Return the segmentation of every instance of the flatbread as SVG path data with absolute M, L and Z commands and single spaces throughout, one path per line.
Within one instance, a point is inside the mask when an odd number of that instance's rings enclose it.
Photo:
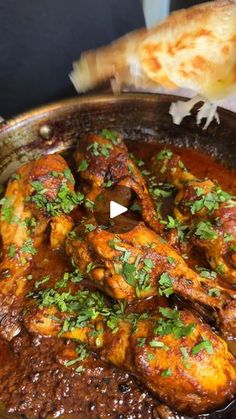
M 92 88 L 101 82 L 111 78 L 113 88 L 119 91 L 124 86 L 130 85 L 141 90 L 159 86 L 170 89 L 185 88 L 194 90 L 199 97 L 211 102 L 216 102 L 236 92 L 236 0 L 224 0 L 206 3 L 172 13 L 164 22 L 151 29 L 142 29 L 129 34 L 106 47 L 83 53 L 79 61 L 74 63 L 73 70 L 70 77 L 78 92 L 84 92 Z

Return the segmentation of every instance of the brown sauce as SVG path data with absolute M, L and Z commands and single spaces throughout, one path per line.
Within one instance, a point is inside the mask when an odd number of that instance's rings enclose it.
M 34 418 L 58 417 L 65 418 L 107 418 L 126 419 L 143 418 L 148 419 L 159 417 L 156 408 L 159 403 L 154 397 L 140 386 L 136 379 L 131 376 L 108 365 L 92 355 L 87 359 L 85 371 L 81 374 L 77 374 L 70 368 L 64 366 L 63 361 L 66 351 L 72 347 L 75 343 L 51 338 L 44 338 L 31 336 L 24 330 L 8 344 L 0 339 L 0 400 L 9 412 L 19 417 Z M 236 173 L 232 170 L 226 168 L 208 156 L 196 151 L 181 149 L 177 149 L 187 167 L 198 177 L 209 177 L 217 180 L 226 191 L 236 194 Z M 64 254 L 52 251 L 45 247 L 39 251 L 35 259 L 32 274 L 36 280 L 42 276 L 50 274 L 52 280 L 58 279 L 68 266 L 68 261 Z M 162 147 L 155 144 L 138 144 L 130 143 L 129 147 L 136 157 L 144 159 L 147 169 L 150 157 Z M 150 298 L 150 302 L 142 303 L 145 307 L 153 305 L 154 300 Z M 0 418 L 7 418 L 5 414 L 1 413 L 0 406 Z M 197 262 L 193 259 L 193 264 Z
M 161 149 L 166 148 L 170 148 L 175 152 L 180 155 L 185 165 L 196 177 L 203 178 L 207 177 L 214 180 L 217 180 L 223 189 L 236 195 L 236 171 L 233 169 L 229 169 L 209 155 L 203 153 L 196 150 L 175 147 L 167 145 L 165 147 L 163 144 L 159 145 L 155 142 L 151 143 L 136 142 L 133 141 L 128 143 L 129 150 L 139 159 L 143 159 L 146 164 L 146 168 L 148 169 L 151 157 L 158 153 Z

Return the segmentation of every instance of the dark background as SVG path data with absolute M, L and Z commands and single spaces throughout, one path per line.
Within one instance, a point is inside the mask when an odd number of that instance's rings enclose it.
M 211 1 L 209 0 L 175 0 L 171 0 L 170 3 L 170 10 L 176 10 L 178 9 L 191 7 L 191 6 L 206 2 L 207 1 Z

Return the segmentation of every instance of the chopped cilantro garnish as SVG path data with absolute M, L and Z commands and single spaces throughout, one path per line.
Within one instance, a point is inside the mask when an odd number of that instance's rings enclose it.
M 92 224 L 84 224 L 85 228 L 85 232 L 91 232 L 95 230 L 96 228 L 97 227 Z
M 137 166 L 140 167 L 142 167 L 144 165 L 144 161 L 141 159 L 139 159 L 135 161 Z
M 175 263 L 175 259 L 173 257 L 169 256 L 167 256 L 167 261 L 172 265 L 176 264 Z
M 114 270 L 116 274 L 121 274 L 122 273 L 121 264 L 119 263 L 114 262 Z
M 100 133 L 100 135 L 107 139 L 111 141 L 113 145 L 117 145 L 120 141 L 119 134 L 117 132 L 105 129 L 103 129 Z
M 188 357 L 188 352 L 186 347 L 180 347 L 180 350 L 182 354 L 185 358 Z
M 162 223 L 166 225 L 166 228 L 171 229 L 177 228 L 179 225 L 179 224 L 178 220 L 174 219 L 173 217 L 168 215 L 167 217 L 167 221 L 162 221 Z
M 165 272 L 160 276 L 159 283 L 159 293 L 161 296 L 164 295 L 167 297 L 169 297 L 172 293 L 173 295 L 173 288 L 172 279 L 167 272 Z
M 91 200 L 86 198 L 84 203 L 85 207 L 90 209 L 94 208 L 95 204 L 94 201 Z
M 91 271 L 97 267 L 97 265 L 95 263 L 91 262 L 89 262 L 86 267 L 86 273 L 90 273 Z
M 160 169 L 160 173 L 163 174 L 166 172 L 167 168 L 166 164 L 165 166 L 164 164 Z
M 170 368 L 167 369 L 162 371 L 161 374 L 162 377 L 168 377 L 172 376 L 172 369 Z
M 87 170 L 87 169 L 89 165 L 87 160 L 85 159 L 81 161 L 78 167 L 77 171 L 80 172 Z
M 197 266 L 196 265 L 196 270 L 199 272 L 201 277 L 209 279 L 216 279 L 217 275 L 216 272 L 203 267 Z
M 215 271 L 221 275 L 224 275 L 224 266 L 225 265 L 222 264 L 218 265 L 215 269 Z
M 119 329 L 118 325 L 119 319 L 116 317 L 111 316 L 107 321 L 107 325 L 112 331 L 112 333 L 117 333 L 117 332 Z
M 195 235 L 199 237 L 202 240 L 212 240 L 217 238 L 218 236 L 218 235 L 210 221 L 201 221 L 197 226 L 195 233 Z
M 63 182 L 57 192 L 56 197 L 51 201 L 45 194 L 47 191 L 40 182 L 36 181 L 31 183 L 34 188 L 36 193 L 29 197 L 27 197 L 26 201 L 30 201 L 34 203 L 38 209 L 42 209 L 46 211 L 49 215 L 54 216 L 64 213 L 68 214 L 78 205 L 82 203 L 84 198 L 84 195 L 80 193 L 81 192 L 76 193 L 68 188 L 67 183 Z
M 43 184 L 41 183 L 43 182 L 37 181 L 33 181 L 31 184 L 34 189 L 37 193 L 43 193 L 47 192 L 47 188 L 45 188 Z
M 152 269 L 154 265 L 151 259 L 145 258 L 143 261 L 144 265 L 146 266 L 143 268 L 148 270 L 148 271 Z
M 60 280 L 58 280 L 55 284 L 55 288 L 65 288 L 68 284 L 70 282 L 74 283 L 78 283 L 82 281 L 83 279 L 81 272 L 78 267 L 76 267 L 73 272 L 65 272 Z
M 68 181 L 73 185 L 75 184 L 75 181 L 71 171 L 69 168 L 66 168 L 63 172 L 63 174 Z
M 236 238 L 234 236 L 230 234 L 224 233 L 224 242 L 229 242 L 234 240 Z
M 76 358 L 71 360 L 65 361 L 64 365 L 67 367 L 71 366 L 77 363 L 78 362 L 80 362 L 87 358 L 89 354 L 86 348 L 81 344 L 81 345 L 76 348 L 76 351 L 78 355 Z M 84 369 L 85 368 L 81 365 L 74 370 L 78 373 L 79 373 L 83 371 Z
M 20 261 L 21 266 L 24 266 L 28 263 L 27 262 L 26 258 L 22 257 L 21 256 Z
M 81 365 L 79 366 L 75 369 L 75 371 L 77 374 L 81 374 L 84 370 L 85 372 L 85 368 Z
M 125 262 L 123 265 L 123 274 L 128 284 L 132 286 L 133 287 L 135 287 L 136 283 L 136 268 L 134 264 L 132 264 Z
M 152 347 L 164 349 L 165 351 L 169 350 L 169 348 L 164 342 L 156 340 L 153 340 L 149 342 L 149 345 Z
M 82 361 L 87 358 L 89 354 L 86 348 L 83 344 L 81 344 L 76 347 L 76 352 L 78 355 L 79 362 L 80 361 Z
M 231 245 L 230 248 L 232 251 L 236 252 L 236 245 Z
M 14 222 L 15 217 L 13 213 L 14 211 L 14 209 L 12 205 L 12 199 L 11 197 L 7 198 L 5 197 L 0 200 L 0 205 L 2 206 L 1 213 L 1 220 L 4 221 L 5 221 L 10 224 L 10 223 Z
M 138 203 L 139 202 L 135 202 L 130 206 L 129 210 L 130 208 L 130 211 L 139 212 L 141 212 L 142 208 Z
M 211 192 L 206 193 L 208 194 L 204 194 L 204 190 L 202 188 L 198 188 L 194 189 L 196 190 L 197 197 L 203 197 L 200 199 L 196 200 L 192 203 L 188 203 L 187 205 L 190 206 L 190 210 L 193 215 L 200 211 L 205 207 L 209 212 L 210 214 L 214 212 L 215 210 L 219 208 L 219 204 L 223 202 L 225 202 L 231 199 L 232 199 L 232 195 L 223 191 L 220 187 L 217 187 Z
M 136 258 L 135 262 L 132 264 L 125 261 L 123 265 L 123 274 L 128 284 L 135 288 L 136 288 L 136 292 L 137 296 L 140 296 L 140 292 L 146 290 L 150 287 L 149 282 L 149 274 L 153 267 L 154 266 L 152 260 L 147 258 L 143 260 L 143 266 L 142 268 L 138 268 L 138 267 L 141 257 L 139 254 Z M 130 256 L 130 252 L 128 252 L 128 256 Z M 123 255 L 122 261 L 124 261 L 124 257 Z M 124 255 L 126 254 L 125 252 Z
M 185 167 L 184 163 L 180 160 L 179 159 L 178 165 L 181 169 L 185 169 Z
M 162 150 L 158 153 L 156 157 L 157 161 L 161 161 L 165 159 L 171 159 L 173 156 L 173 152 L 169 149 L 164 149 Z
M 59 178 L 60 174 L 60 173 L 61 172 L 53 171 L 49 174 L 52 176 L 56 178 Z
M 148 176 L 152 173 L 151 172 L 145 169 L 141 171 L 141 174 L 144 176 Z
M 104 157 L 108 158 L 110 154 L 110 150 L 114 147 L 113 146 L 112 144 L 100 144 L 97 142 L 93 142 L 89 147 L 88 145 L 87 150 L 91 150 L 91 153 L 96 157 L 100 156 L 104 156 Z
M 185 367 L 188 369 L 190 368 L 190 363 L 188 362 L 189 356 L 189 355 L 188 351 L 186 347 L 180 347 L 180 351 L 182 354 L 182 361 Z
M 172 195 L 172 191 L 168 190 L 161 189 L 156 187 L 157 188 L 150 188 L 149 191 L 153 197 L 159 197 L 164 198 L 168 197 Z
M 213 349 L 212 342 L 204 339 L 203 341 L 193 347 L 191 351 L 191 354 L 194 355 L 198 354 L 201 350 L 206 350 L 209 354 L 213 354 Z
M 173 310 L 168 308 L 160 307 L 159 310 L 163 317 L 157 321 L 157 324 L 154 331 L 156 335 L 165 335 L 172 334 L 177 338 L 188 336 L 191 334 L 195 327 L 195 324 L 193 323 L 186 325 L 184 324 L 180 318 L 180 314 L 178 310 L 174 309 Z
M 26 227 L 27 228 L 29 228 L 32 232 L 35 229 L 36 225 L 36 219 L 33 217 L 28 217 L 23 220 L 25 221 L 22 221 L 22 225 Z
M 50 275 L 46 275 L 46 276 L 42 278 L 42 279 L 35 282 L 35 288 L 37 289 L 43 284 L 49 281 L 50 279 Z
M 141 337 L 137 339 L 138 347 L 143 347 L 145 345 L 146 339 L 147 338 Z
M 37 251 L 33 246 L 33 241 L 31 239 L 27 239 L 24 243 L 21 249 L 23 253 L 28 253 L 34 255 L 38 252 Z
M 113 185 L 113 181 L 111 179 L 107 180 L 107 181 L 103 183 L 103 185 L 105 188 L 109 188 Z
M 156 247 L 156 243 L 152 242 L 153 243 L 148 243 L 147 246 L 148 248 L 152 249 Z
M 71 366 L 77 363 L 78 362 L 78 358 L 74 358 L 76 359 L 69 360 L 64 362 L 64 365 L 67 367 Z
M 154 354 L 150 353 L 147 353 L 147 357 L 148 361 L 153 361 L 155 358 Z
M 19 180 L 20 178 L 20 174 L 15 173 L 11 175 L 11 180 Z
M 115 238 L 114 240 L 109 241 L 109 245 L 111 248 L 116 250 L 122 252 L 122 256 L 120 258 L 121 261 L 124 262 L 128 262 L 131 255 L 131 253 L 128 249 L 124 247 L 117 244 L 121 242 L 120 239 Z
M 209 296 L 215 297 L 219 297 L 221 293 L 220 289 L 216 288 L 210 288 L 208 292 Z
M 16 248 L 14 244 L 11 244 L 9 247 L 8 254 L 10 258 L 13 258 L 14 257 L 16 252 Z

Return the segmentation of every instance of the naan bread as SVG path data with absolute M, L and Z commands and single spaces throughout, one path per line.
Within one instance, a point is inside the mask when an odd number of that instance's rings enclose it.
M 236 0 L 225 0 L 206 3 L 172 13 L 164 22 L 149 30 L 143 29 L 129 34 L 106 47 L 83 53 L 79 61 L 74 63 L 70 77 L 78 92 L 85 92 L 105 80 L 111 79 L 113 89 L 119 91 L 123 86 L 131 85 L 138 89 L 148 89 L 159 86 L 170 89 L 183 88 L 193 89 L 198 96 L 187 103 L 178 102 L 172 105 L 170 112 L 173 116 L 175 123 L 180 123 L 184 116 L 190 114 L 190 109 L 202 99 L 205 103 L 198 116 L 198 123 L 203 118 L 207 118 L 206 127 L 213 118 L 217 116 L 216 109 L 218 101 L 236 92 Z

